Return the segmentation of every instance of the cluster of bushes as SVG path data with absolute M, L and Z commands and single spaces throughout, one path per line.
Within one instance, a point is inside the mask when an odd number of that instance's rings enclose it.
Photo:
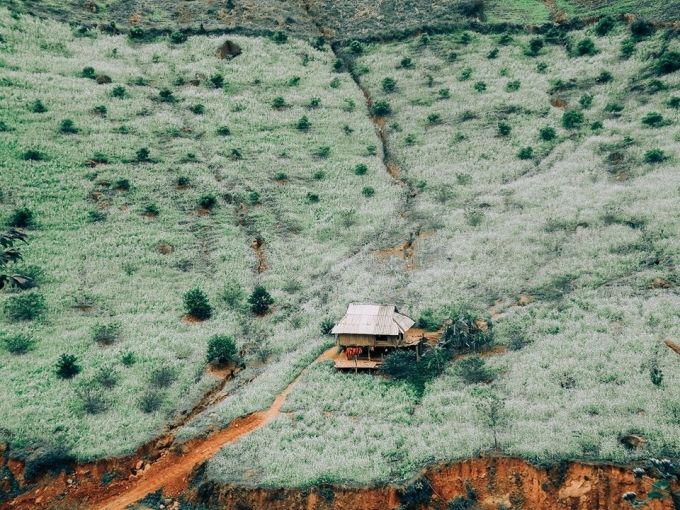
M 207 320 L 213 315 L 213 308 L 210 304 L 207 295 L 199 288 L 194 288 L 183 295 L 185 309 L 188 314 L 198 320 Z M 249 310 L 255 315 L 263 315 L 267 313 L 271 306 L 275 302 L 265 287 L 259 285 L 254 288 L 252 294 L 246 299 L 249 306 Z M 235 282 L 228 283 L 221 298 L 229 305 L 235 308 L 240 304 L 244 296 L 243 289 Z

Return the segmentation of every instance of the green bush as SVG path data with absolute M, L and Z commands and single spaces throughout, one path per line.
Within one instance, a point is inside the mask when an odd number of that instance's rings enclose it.
M 680 69 L 680 52 L 676 51 L 667 51 L 656 61 L 655 67 L 657 74 L 662 75 L 671 73 L 676 71 Z
M 93 108 L 92 112 L 97 115 L 101 116 L 103 118 L 107 116 L 108 111 L 106 106 L 102 105 L 98 105 Z
M 316 180 L 322 180 L 324 179 L 326 174 L 325 173 L 323 170 L 318 170 L 313 174 L 313 178 Z
M 144 214 L 151 216 L 157 216 L 160 212 L 159 208 L 158 207 L 155 203 L 151 203 L 146 205 L 143 209 Z
M 333 329 L 335 324 L 333 320 L 329 318 L 324 318 L 326 319 L 323 319 L 320 325 L 320 331 L 322 335 L 330 335 L 332 330 Z
M 4 304 L 4 312 L 11 321 L 26 321 L 38 318 L 44 314 L 47 308 L 45 298 L 41 295 L 34 292 L 30 292 L 10 297 Z
M 495 377 L 495 372 L 486 366 L 485 360 L 477 355 L 472 355 L 457 362 L 455 366 L 455 373 L 460 377 L 468 384 L 473 384 L 492 381 Z
M 150 151 L 148 148 L 144 147 L 137 150 L 135 155 L 136 157 L 136 161 L 139 162 L 148 162 L 150 159 Z
M 579 101 L 579 105 L 580 104 L 582 108 L 587 109 L 591 107 L 594 99 L 592 95 L 588 94 L 584 94 L 580 97 Z
M 533 156 L 533 148 L 531 147 L 526 147 L 522 148 L 518 151 L 517 156 L 519 159 L 524 160 L 531 159 Z
M 194 288 L 184 294 L 183 299 L 186 312 L 193 317 L 199 320 L 204 320 L 209 319 L 212 315 L 212 308 L 205 293 L 199 288 Z
M 577 56 L 582 56 L 587 55 L 591 56 L 596 54 L 598 52 L 593 41 L 589 38 L 585 38 L 577 43 L 575 52 Z
M 27 150 L 23 153 L 22 158 L 27 161 L 41 161 L 46 159 L 45 155 L 39 151 L 35 149 L 31 149 Z
M 34 227 L 34 215 L 33 211 L 25 207 L 20 208 L 14 209 L 12 213 L 6 223 L 7 226 L 13 228 L 20 228 L 24 229 Z
M 539 52 L 540 52 L 544 45 L 544 41 L 540 38 L 532 38 L 529 43 L 527 54 L 533 56 L 537 56 Z
M 365 175 L 368 171 L 368 166 L 365 164 L 361 163 L 356 165 L 354 172 L 357 175 Z
M 373 114 L 379 117 L 390 115 L 392 112 L 390 104 L 384 100 L 377 100 L 373 105 Z
M 438 98 L 441 100 L 449 99 L 450 97 L 450 89 L 446 88 L 444 89 L 440 89 L 438 92 Z
M 621 58 L 626 59 L 630 58 L 634 52 L 636 47 L 636 43 L 634 39 L 628 38 L 621 41 L 620 46 Z
M 387 375 L 398 380 L 406 380 L 412 375 L 416 367 L 416 353 L 411 350 L 397 350 L 386 355 L 380 367 L 380 370 Z
M 295 87 L 299 85 L 301 80 L 302 79 L 298 76 L 292 76 L 288 82 L 288 86 L 293 87 Z
M 611 102 L 613 103 L 606 103 L 608 104 L 604 107 L 603 111 L 607 113 L 616 113 L 621 112 L 624 108 L 622 104 Z
M 170 42 L 174 44 L 181 44 L 187 41 L 187 35 L 180 31 L 175 31 L 170 34 Z
M 78 129 L 75 126 L 73 120 L 69 119 L 65 119 L 61 121 L 60 128 L 60 132 L 64 134 L 74 134 L 78 133 Z
M 536 71 L 541 74 L 542 74 L 546 73 L 548 68 L 548 64 L 544 62 L 538 62 L 536 66 Z
M 651 25 L 647 22 L 643 20 L 636 20 L 631 24 L 630 28 L 632 35 L 638 38 L 642 38 L 651 35 L 653 31 Z
M 366 197 L 372 197 L 375 195 L 375 191 L 373 187 L 367 187 L 369 186 L 362 188 L 362 194 Z
M 129 35 L 130 38 L 136 40 L 140 40 L 144 38 L 145 34 L 144 30 L 140 27 L 136 26 L 134 26 L 130 28 Z
M 77 362 L 78 361 L 76 356 L 63 353 L 58 360 L 56 364 L 56 373 L 59 378 L 66 379 L 70 379 L 74 377 L 81 372 L 82 368 Z
M 115 322 L 107 324 L 96 324 L 92 329 L 92 337 L 95 342 L 105 345 L 110 345 L 119 339 L 122 327 L 121 323 Z
M 272 40 L 277 44 L 283 44 L 287 42 L 288 38 L 287 34 L 286 33 L 281 31 L 276 31 L 272 36 Z
M 215 206 L 217 202 L 217 197 L 213 194 L 206 194 L 201 196 L 198 203 L 199 207 L 206 209 L 211 209 Z
M 190 111 L 195 114 L 197 115 L 201 115 L 205 113 L 205 108 L 203 104 L 195 104 L 190 107 Z
M 258 284 L 254 289 L 251 295 L 248 299 L 251 308 L 251 312 L 256 315 L 263 315 L 268 312 L 270 307 L 274 302 L 274 300 L 266 289 L 262 286 Z
M 344 62 L 340 59 L 338 58 L 334 61 L 333 66 L 334 71 L 339 73 L 343 71 L 344 69 Z
M 100 388 L 97 388 L 90 385 L 86 385 L 77 390 L 77 394 L 81 402 L 82 408 L 87 414 L 91 414 L 93 415 L 102 413 L 109 409 L 110 403 Z
M 311 126 L 310 122 L 306 116 L 302 116 L 298 121 L 296 124 L 296 128 L 301 131 L 305 131 L 309 130 Z
M 653 79 L 649 81 L 647 86 L 646 91 L 651 94 L 655 94 L 659 92 L 664 91 L 668 89 L 668 85 L 664 82 L 658 79 Z
M 508 32 L 504 32 L 500 37 L 498 40 L 498 43 L 503 46 L 507 46 L 508 45 L 513 41 L 513 37 Z
M 153 390 L 148 390 L 142 393 L 138 400 L 138 405 L 141 411 L 147 414 L 149 414 L 158 410 L 161 408 L 163 401 L 163 396 L 160 392 Z
M 481 81 L 479 81 L 475 83 L 473 87 L 475 91 L 480 92 L 480 93 L 485 91 L 487 87 L 485 82 Z
M 414 66 L 412 59 L 409 57 L 403 57 L 400 61 L 399 67 L 406 69 L 412 69 Z
M 660 149 L 653 149 L 645 152 L 644 158 L 645 162 L 650 163 L 656 163 L 663 162 L 666 158 L 664 151 Z
M 121 362 L 124 366 L 129 367 L 135 364 L 137 360 L 135 353 L 131 351 L 124 352 L 121 358 Z
M 438 330 L 442 322 L 441 318 L 436 314 L 434 310 L 426 309 L 420 315 L 416 323 L 416 327 L 424 329 L 429 332 L 433 332 Z
M 149 381 L 149 384 L 154 388 L 160 389 L 161 388 L 166 388 L 172 385 L 177 379 L 177 375 L 176 371 L 172 366 L 165 365 L 158 368 L 154 369 L 151 374 Z
M 101 386 L 107 389 L 110 389 L 118 385 L 120 381 L 120 374 L 114 367 L 109 365 L 105 365 L 100 368 L 97 373 L 94 380 Z
M 436 113 L 431 113 L 427 115 L 427 120 L 429 124 L 437 124 L 441 122 L 441 118 L 440 114 Z
M 514 92 L 520 89 L 521 84 L 520 80 L 514 80 L 507 83 L 505 89 L 508 92 Z
M 306 197 L 307 202 L 310 203 L 318 203 L 320 199 L 319 195 L 317 193 L 307 192 Z
M 567 110 L 562 117 L 562 124 L 564 128 L 569 129 L 576 129 L 582 126 L 582 125 L 585 120 L 583 113 L 576 110 Z
M 395 90 L 396 86 L 396 80 L 390 77 L 387 77 L 382 80 L 381 84 L 383 91 L 388 92 L 392 92 Z
M 676 109 L 680 109 L 680 96 L 676 96 L 672 97 L 668 100 L 667 105 L 669 108 Z
M 238 351 L 234 340 L 230 337 L 226 335 L 215 335 L 209 339 L 206 358 L 208 363 L 226 364 L 238 361 Z
M 365 49 L 362 43 L 356 40 L 352 40 L 349 46 L 349 50 L 353 53 L 357 55 L 360 55 L 364 53 Z
M 48 111 L 47 107 L 44 105 L 40 99 L 37 99 L 30 105 L 29 110 L 34 113 L 44 113 Z
M 644 116 L 642 120 L 642 123 L 647 126 L 654 127 L 659 127 L 664 124 L 664 120 L 662 115 L 657 112 L 650 112 Z
M 216 74 L 211 75 L 210 80 L 214 88 L 219 89 L 223 88 L 224 84 L 224 77 L 223 75 L 219 73 L 214 73 Z
M 171 90 L 166 88 L 164 88 L 159 91 L 159 99 L 161 102 L 165 102 L 172 103 L 176 101 L 176 99 L 173 94 Z
M 81 77 L 91 79 L 95 79 L 96 77 L 96 73 L 94 68 L 89 66 L 86 66 L 81 72 Z
M 539 130 L 539 136 L 542 140 L 546 141 L 550 141 L 555 139 L 557 135 L 556 131 L 554 128 L 550 127 L 544 127 Z
M 417 140 L 414 134 L 410 133 L 412 134 L 407 134 L 404 140 L 405 145 L 410 146 L 414 145 L 415 144 Z
M 611 82 L 613 80 L 613 76 L 609 71 L 603 70 L 598 76 L 595 80 L 598 83 L 602 84 Z
M 34 349 L 37 342 L 34 338 L 26 334 L 10 334 L 2 337 L 2 344 L 5 349 L 12 354 L 17 355 L 22 355 Z
M 321 99 L 317 97 L 312 97 L 310 100 L 309 107 L 312 108 L 318 108 L 321 104 Z
M 601 129 L 604 127 L 602 122 L 598 121 L 594 121 L 590 126 L 591 130 L 594 131 Z
M 225 283 L 225 288 L 221 295 L 221 299 L 229 306 L 232 308 L 237 308 L 242 302 L 245 297 L 245 294 L 240 284 L 236 280 L 232 280 Z
M 511 133 L 512 127 L 507 123 L 503 121 L 502 121 L 498 123 L 497 130 L 499 136 L 507 136 Z
M 487 52 L 486 58 L 489 59 L 495 59 L 497 58 L 499 53 L 499 49 L 497 48 L 493 48 L 488 54 Z
M 324 158 L 324 159 L 329 157 L 331 153 L 331 148 L 328 146 L 320 146 L 314 153 L 315 156 L 320 158 Z
M 229 127 L 225 126 L 221 126 L 217 128 L 216 133 L 220 136 L 227 136 L 231 135 L 231 132 Z
M 604 36 L 610 32 L 614 28 L 616 24 L 616 20 L 611 16 L 605 16 L 595 25 L 594 30 L 595 34 L 599 36 Z
M 473 70 L 471 67 L 467 67 L 463 69 L 458 77 L 458 81 L 465 81 L 469 79 L 471 77 Z

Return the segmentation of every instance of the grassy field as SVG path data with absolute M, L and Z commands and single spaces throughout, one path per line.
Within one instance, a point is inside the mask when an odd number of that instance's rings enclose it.
M 423 389 L 379 377 L 339 374 L 327 362 L 312 366 L 290 395 L 279 419 L 241 441 L 223 449 L 208 468 L 215 479 L 255 485 L 307 485 L 322 481 L 362 483 L 404 479 L 428 462 L 468 457 L 492 446 L 494 431 L 503 452 L 541 462 L 564 458 L 623 461 L 651 455 L 676 455 L 680 411 L 673 393 L 680 377 L 677 358 L 661 342 L 680 335 L 677 287 L 679 177 L 676 171 L 680 145 L 677 120 L 680 73 L 655 74 L 659 54 L 680 51 L 680 40 L 670 31 L 633 41 L 623 23 L 601 38 L 590 29 L 541 37 L 541 48 L 528 33 L 486 35 L 463 31 L 341 50 L 355 76 L 334 67 L 337 56 L 327 47 L 314 48 L 302 39 L 229 36 L 244 52 L 230 61 L 214 57 L 226 37 L 196 36 L 175 44 L 167 37 L 143 44 L 123 35 L 82 34 L 68 26 L 0 10 L 1 46 L 0 221 L 9 220 L 18 208 L 27 207 L 36 215 L 21 268 L 37 276 L 37 289 L 0 294 L 2 336 L 25 334 L 37 341 L 33 350 L 21 355 L 0 351 L 0 384 L 5 390 L 0 438 L 30 455 L 39 445 L 85 459 L 127 454 L 182 416 L 217 379 L 205 370 L 206 344 L 214 333 L 234 335 L 246 368 L 230 386 L 229 397 L 185 425 L 177 436 L 182 441 L 266 407 L 331 341 L 319 333 L 322 319 L 340 319 L 350 301 L 392 302 L 415 319 L 428 310 L 443 321 L 454 307 L 494 320 L 495 342 L 502 346 L 486 359 L 493 383 L 467 384 L 460 375 L 460 358 Z M 196 286 L 205 291 L 215 309 L 212 319 L 201 323 L 184 323 L 183 294 Z M 11 303 L 30 294 L 45 297 L 47 311 L 29 322 L 11 319 Z M 257 319 L 244 302 L 256 284 L 265 286 L 275 299 L 272 313 Z M 76 355 L 83 371 L 71 380 L 58 379 L 54 368 L 61 354 Z M 392 112 L 378 120 L 386 141 L 377 136 L 364 93 Z M 94 341 L 95 328 L 120 324 L 120 336 L 108 347 Z M 619 440 L 632 432 L 647 438 L 644 450 L 627 450 Z M 512 4 L 538 20 L 546 14 L 531 4 Z M 416 251 L 407 261 L 394 249 L 411 240 Z M 210 194 L 217 202 L 211 210 L 199 210 L 199 201 Z M 156 398 L 158 409 L 144 413 L 142 397 Z M 117 385 L 107 390 L 101 374 L 117 377 Z M 492 421 L 489 412 L 495 401 L 502 404 Z

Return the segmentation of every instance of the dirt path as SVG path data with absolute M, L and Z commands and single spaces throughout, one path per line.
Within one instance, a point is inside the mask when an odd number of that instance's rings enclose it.
M 182 455 L 170 453 L 162 457 L 150 466 L 139 479 L 129 481 L 127 485 L 117 487 L 117 493 L 93 503 L 92 508 L 103 510 L 121 510 L 145 497 L 148 494 L 163 488 L 165 494 L 177 496 L 187 489 L 190 474 L 196 466 L 213 457 L 224 445 L 235 442 L 270 423 L 273 419 L 280 415 L 280 410 L 288 395 L 306 373 L 308 368 L 321 361 L 331 359 L 337 348 L 333 346 L 322 354 L 298 375 L 294 381 L 290 383 L 286 389 L 276 397 L 273 403 L 268 409 L 236 419 L 226 428 L 191 446 L 188 452 Z

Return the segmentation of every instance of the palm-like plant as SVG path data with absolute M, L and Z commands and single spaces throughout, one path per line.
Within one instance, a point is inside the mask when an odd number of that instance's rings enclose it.
M 0 290 L 7 284 L 19 287 L 22 287 L 30 281 L 30 278 L 17 274 L 8 274 L 7 270 L 10 263 L 15 263 L 23 259 L 19 250 L 13 246 L 17 243 L 22 242 L 27 244 L 27 235 L 22 231 L 16 228 L 12 228 L 0 235 Z

